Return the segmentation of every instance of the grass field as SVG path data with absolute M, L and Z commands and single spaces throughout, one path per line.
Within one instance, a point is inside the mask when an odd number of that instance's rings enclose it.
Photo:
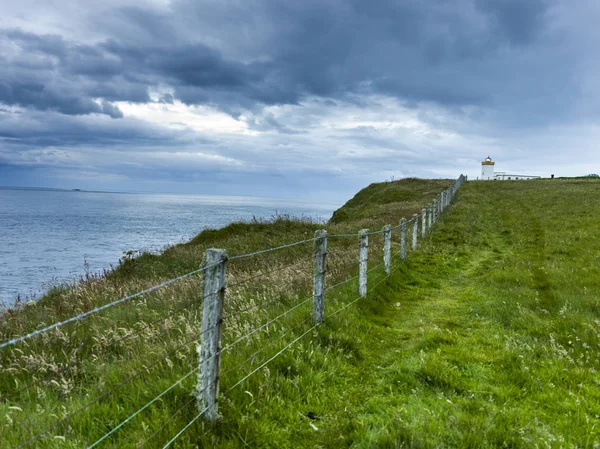
M 330 334 L 322 332 L 293 351 L 270 372 L 285 373 L 286 364 L 299 367 L 295 374 L 278 380 L 276 389 L 246 400 L 251 409 L 224 421 L 202 447 L 285 447 L 426 448 L 430 447 L 591 448 L 600 446 L 600 358 L 600 259 L 600 208 L 598 202 L 600 183 L 589 181 L 549 181 L 464 184 L 457 201 L 424 246 L 368 300 L 358 304 L 345 323 Z M 305 417 L 309 410 L 321 419 L 312 422 Z
M 600 183 L 593 180 L 545 180 L 520 182 L 474 182 L 463 184 L 456 200 L 421 247 L 403 263 L 395 259 L 396 270 L 387 280 L 378 269 L 371 273 L 369 296 L 326 320 L 325 325 L 310 331 L 310 304 L 223 356 L 219 411 L 223 416 L 214 427 L 193 424 L 176 442 L 174 447 L 338 448 L 549 447 L 593 448 L 600 446 L 600 357 L 600 238 Z M 81 413 L 71 424 L 59 426 L 32 447 L 83 447 L 101 436 L 193 368 L 197 360 L 191 347 L 180 348 L 199 326 L 198 281 L 192 278 L 178 286 L 123 307 L 62 334 L 52 334 L 43 341 L 3 355 L 0 368 L 0 395 L 13 394 L 35 373 L 43 382 L 0 403 L 0 444 L 10 448 L 120 382 L 170 348 L 177 350 L 149 372 Z M 129 262 L 108 277 L 52 294 L 40 303 L 6 315 L 1 338 L 28 330 L 47 314 L 46 323 L 169 276 L 193 269 L 207 246 L 221 246 L 242 252 L 262 246 L 265 233 L 274 244 L 312 235 L 317 225 L 281 219 L 272 224 L 239 225 L 202 235 L 160 257 L 146 256 Z M 296 303 L 310 292 L 310 246 L 287 251 L 272 261 L 260 260 L 231 266 L 229 322 L 225 326 L 225 345 L 249 329 L 250 324 L 263 321 Z M 329 233 L 379 226 L 416 212 L 448 183 L 411 180 L 368 187 L 335 214 Z M 152 436 L 146 447 L 161 447 L 198 413 L 189 396 L 196 380 L 192 376 L 97 447 L 134 448 Z M 355 241 L 346 246 L 331 239 L 329 286 L 352 270 L 356 260 Z M 355 299 L 356 285 L 345 285 L 328 297 L 326 315 Z M 305 332 L 305 336 L 238 387 L 235 381 Z M 274 275 L 263 276 L 258 288 L 244 288 L 246 276 L 268 262 Z M 175 310 L 172 318 L 144 329 L 144 325 Z M 271 347 L 236 370 L 256 350 L 275 342 Z M 143 338 L 120 339 L 141 327 Z M 373 259 L 378 258 L 378 239 L 372 239 Z

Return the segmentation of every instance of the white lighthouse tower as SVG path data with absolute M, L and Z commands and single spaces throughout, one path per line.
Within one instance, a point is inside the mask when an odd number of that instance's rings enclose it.
M 489 156 L 482 162 L 482 172 L 481 179 L 484 180 L 495 180 L 494 169 L 495 162 L 493 162 Z

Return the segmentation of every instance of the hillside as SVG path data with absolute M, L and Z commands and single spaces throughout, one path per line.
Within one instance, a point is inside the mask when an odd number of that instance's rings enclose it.
M 597 373 L 600 368 L 600 263 L 600 231 L 599 182 L 595 180 L 544 180 L 520 182 L 470 182 L 462 186 L 455 201 L 433 230 L 403 264 L 396 261 L 388 279 L 376 267 L 367 298 L 354 302 L 356 285 L 350 283 L 326 295 L 326 314 L 345 304 L 349 306 L 313 331 L 305 322 L 311 308 L 291 312 L 288 320 L 270 325 L 262 336 L 245 342 L 223 357 L 219 412 L 223 415 L 215 426 L 203 426 L 199 420 L 177 439 L 176 447 L 259 448 L 490 447 L 594 447 L 600 444 L 600 387 Z M 152 365 L 161 352 L 198 331 L 198 306 L 188 309 L 187 301 L 197 301 L 200 284 L 192 277 L 181 286 L 166 289 L 77 328 L 45 339 L 43 349 L 30 344 L 2 360 L 2 393 L 18 390 L 34 369 L 43 380 L 35 390 L 2 401 L 0 411 L 6 418 L 0 429 L 0 438 L 8 448 L 53 420 L 46 413 L 53 409 L 60 418 L 88 399 L 120 384 L 141 366 L 153 367 L 115 395 L 107 396 L 48 438 L 37 441 L 38 447 L 81 447 L 109 431 L 187 372 L 198 361 L 193 350 L 181 350 L 165 364 Z M 225 344 L 242 335 L 254 322 L 266 322 L 311 291 L 311 245 L 287 248 L 275 258 L 230 265 Z M 163 264 L 177 273 L 176 260 L 184 270 L 205 244 L 255 250 L 266 233 L 272 241 L 288 233 L 288 241 L 312 233 L 315 224 L 281 220 L 271 224 L 237 224 L 220 231 L 209 231 L 161 256 L 129 261 L 105 279 L 91 281 L 74 289 L 54 292 L 44 303 L 10 314 L 2 329 L 6 336 L 17 323 L 24 329 L 38 309 L 70 315 L 74 310 L 58 310 L 56 297 L 83 298 L 115 287 L 121 279 L 127 287 L 146 284 Z M 97 447 L 142 447 L 162 447 L 198 414 L 190 393 L 195 383 L 194 375 L 126 424 Z M 387 183 L 368 187 L 336 213 L 336 222 L 327 226 L 332 234 L 364 221 L 364 199 L 370 198 L 371 208 L 390 199 L 376 194 L 391 188 Z M 356 262 L 356 239 L 343 246 L 330 237 L 329 285 Z M 140 329 L 140 324 L 175 310 L 177 314 L 123 343 L 120 325 Z M 267 264 L 273 269 L 251 288 L 244 288 L 247 276 Z M 27 354 L 28 350 L 43 354 L 44 360 L 72 360 L 64 372 Z M 410 216 L 414 207 L 410 200 L 390 202 L 396 210 Z M 377 262 L 379 241 L 373 236 L 369 267 Z M 239 378 L 272 357 L 271 361 L 237 386 Z M 432 200 L 425 181 L 421 181 L 422 204 Z M 7 359 L 26 367 L 19 375 Z M 415 180 L 395 184 L 401 190 Z M 277 355 L 286 342 L 294 345 Z
M 459 196 L 420 251 L 412 253 L 407 262 L 365 302 L 359 302 L 335 332 L 316 335 L 274 366 L 252 389 L 263 387 L 263 394 L 245 400 L 246 412 L 222 423 L 210 439 L 202 440 L 202 447 L 239 447 L 466 448 L 597 447 L 600 443 L 600 387 L 597 373 L 600 368 L 600 263 L 600 231 L 599 182 L 592 180 L 544 180 L 528 182 L 471 182 L 462 186 Z M 306 417 L 309 411 L 320 419 L 312 422 Z
M 441 191 L 449 186 L 449 180 L 423 180 L 415 178 L 409 178 L 398 181 L 381 183 L 374 183 L 363 189 L 339 209 L 333 213 L 330 223 L 341 225 L 350 223 L 354 226 L 363 223 L 366 228 L 388 224 L 396 224 L 400 217 L 410 218 L 413 214 L 418 212 Z
M 160 447 L 194 417 L 195 403 L 192 397 L 196 375 L 190 375 L 173 387 L 184 375 L 197 367 L 195 346 L 198 342 L 202 307 L 202 278 L 197 274 L 121 304 L 0 351 L 0 413 L 7 418 L 0 426 L 0 440 L 5 447 L 137 447 Z M 172 278 L 199 269 L 207 247 L 224 247 L 233 256 L 311 238 L 316 230 L 324 227 L 332 234 L 354 233 L 364 226 L 378 231 L 385 224 L 397 224 L 402 216 L 409 218 L 444 188 L 450 186 L 450 181 L 405 180 L 372 185 L 363 200 L 356 199 L 336 213 L 336 221 L 324 226 L 299 219 L 279 217 L 269 222 L 235 223 L 219 230 L 206 230 L 188 243 L 174 246 L 160 255 L 145 254 L 124 259 L 115 269 L 101 276 L 89 275 L 78 284 L 56 288 L 36 303 L 21 304 L 3 313 L 0 329 L 0 342 L 20 336 L 39 328 L 67 319 Z M 225 346 L 249 329 L 276 316 L 312 291 L 312 241 L 277 252 L 228 262 Z M 295 334 L 282 334 L 283 326 L 269 326 L 225 357 L 222 364 L 232 372 L 222 374 L 221 386 L 232 385 L 236 379 L 235 365 L 245 360 L 257 348 L 262 351 L 276 335 L 279 343 L 268 348 L 272 355 Z M 314 355 L 342 363 L 356 343 L 336 331 L 354 315 L 348 314 L 321 327 L 311 346 Z M 328 286 L 346 278 L 356 268 L 356 238 L 341 238 L 330 242 Z M 259 396 L 265 387 L 251 384 L 257 376 L 241 391 L 232 392 L 220 407 L 226 417 L 220 425 L 227 429 L 247 420 L 247 399 L 253 395 Z M 200 437 L 200 421 L 177 441 L 178 447 L 193 447 Z M 294 331 L 307 320 L 293 321 L 310 313 L 310 304 L 285 318 Z M 370 257 L 375 261 L 382 256 L 382 235 L 372 235 Z M 237 446 L 241 429 L 230 430 L 221 444 Z M 352 286 L 341 286 L 335 293 L 336 302 L 355 292 Z M 403 200 L 407 190 L 414 189 L 416 194 Z M 294 355 L 303 345 L 297 345 L 286 357 Z M 382 211 L 368 220 L 369 210 Z M 120 432 L 114 431 L 115 427 L 127 425 Z M 135 411 L 135 416 L 120 424 Z M 341 350 L 336 356 L 327 354 Z
M 600 183 L 593 180 L 543 180 L 531 182 L 471 182 L 462 186 L 459 201 L 445 217 L 424 251 L 413 254 L 405 271 L 379 292 L 381 301 L 388 304 L 386 315 L 391 322 L 385 345 L 374 362 L 379 367 L 375 386 L 358 416 L 369 430 L 366 436 L 356 434 L 354 447 L 596 447 L 599 443 L 600 392 L 598 379 L 600 338 L 599 253 Z M 394 301 L 401 301 L 402 307 L 394 309 Z

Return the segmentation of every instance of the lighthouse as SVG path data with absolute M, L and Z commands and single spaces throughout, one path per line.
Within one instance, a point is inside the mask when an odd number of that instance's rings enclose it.
M 482 162 L 482 170 L 481 179 L 484 180 L 494 180 L 495 176 L 494 175 L 494 168 L 495 162 L 493 162 L 489 156 Z

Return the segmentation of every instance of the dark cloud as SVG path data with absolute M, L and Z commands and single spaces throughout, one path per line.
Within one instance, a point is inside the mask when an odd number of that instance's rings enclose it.
M 545 0 L 531 0 L 527 1 L 513 0 L 476 0 L 476 8 L 481 11 L 490 19 L 494 26 L 492 30 L 507 38 L 510 43 L 514 45 L 520 45 L 529 44 L 539 37 L 540 30 L 544 28 L 544 20 L 548 10 L 549 2 Z
M 45 111 L 55 111 L 68 115 L 104 114 L 114 118 L 120 118 L 124 115 L 111 101 L 133 101 L 144 102 L 149 101 L 147 89 L 138 82 L 133 83 L 122 79 L 126 72 L 118 60 L 98 47 L 67 42 L 59 36 L 45 35 L 37 35 L 17 30 L 10 30 L 0 34 L 0 39 L 16 47 L 16 54 L 8 54 L 0 56 L 0 62 L 5 68 L 0 74 L 0 102 L 6 105 L 15 105 Z
M 191 136 L 187 133 L 154 126 L 138 120 L 124 120 L 114 121 L 107 118 L 95 120 L 91 117 L 79 117 L 46 112 L 37 112 L 14 115 L 9 112 L 5 113 L 0 113 L 0 138 L 4 138 L 3 149 L 16 153 L 24 149 L 31 148 L 57 147 L 65 149 L 81 147 L 94 148 L 107 148 L 119 146 L 143 149 L 148 146 L 153 148 L 160 147 L 168 148 L 189 144 L 192 137 L 195 144 L 202 145 L 214 144 L 214 141 L 206 137 Z M 119 110 L 109 110 L 113 105 L 109 105 L 105 113 L 110 116 L 114 115 L 118 116 L 122 114 Z
M 251 7 L 243 3 L 174 1 L 169 12 L 128 7 L 115 11 L 106 19 L 119 24 L 124 29 L 119 36 L 93 45 L 67 41 L 59 36 L 37 35 L 16 30 L 6 31 L 3 36 L 20 47 L 19 57 L 32 63 L 44 61 L 51 66 L 33 74 L 23 63 L 4 61 L 15 69 L 3 78 L 2 102 L 55 110 L 67 114 L 104 113 L 115 117 L 114 108 L 101 106 L 96 100 L 149 102 L 148 88 L 157 85 L 172 86 L 175 97 L 187 104 L 211 104 L 235 115 L 240 110 L 275 104 L 295 104 L 309 95 L 334 98 L 350 93 L 373 91 L 409 100 L 437 102 L 443 104 L 480 104 L 494 100 L 487 87 L 500 81 L 495 67 L 486 63 L 503 52 L 503 43 L 518 46 L 528 45 L 541 33 L 545 25 L 546 1 L 523 2 L 512 0 L 439 1 L 427 2 L 415 1 L 343 2 L 339 1 L 273 2 L 265 0 Z M 488 82 L 476 82 L 473 71 L 477 65 L 482 72 L 477 77 L 488 76 Z M 65 81 L 68 90 L 49 85 L 58 78 Z M 237 54 L 230 49 L 237 45 L 248 49 L 247 54 Z M 27 85 L 17 85 L 23 75 L 31 80 Z M 251 43 L 239 43 L 240 34 Z M 203 41 L 203 30 L 212 32 Z M 192 25 L 197 33 L 189 32 Z
M 83 97 L 70 90 L 68 86 L 51 80 L 44 82 L 32 79 L 24 81 L 14 80 L 10 83 L 5 81 L 0 84 L 0 101 L 8 105 L 32 106 L 40 110 L 55 110 L 64 114 L 75 115 L 81 114 L 100 113 L 104 112 L 102 105 L 95 102 L 89 98 Z

